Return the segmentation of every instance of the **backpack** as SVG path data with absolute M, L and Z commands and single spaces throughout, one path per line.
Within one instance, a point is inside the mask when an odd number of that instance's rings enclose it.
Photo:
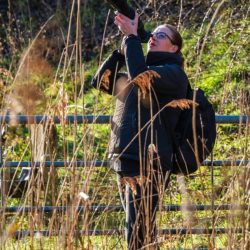
M 193 107 L 191 107 L 188 109 L 182 110 L 175 130 L 172 138 L 173 140 L 173 169 L 172 173 L 177 174 L 182 174 L 187 175 L 192 173 L 196 171 L 200 165 L 208 156 L 211 152 L 215 143 L 216 137 L 216 130 L 215 113 L 211 104 L 207 99 L 201 89 L 193 90 L 188 83 L 187 99 L 193 100 L 195 94 L 195 102 L 199 105 L 195 108 L 195 112 L 193 112 Z M 195 147 L 195 143 L 193 129 L 193 118 L 195 122 L 196 137 L 197 147 Z M 193 113 L 196 115 L 193 117 Z

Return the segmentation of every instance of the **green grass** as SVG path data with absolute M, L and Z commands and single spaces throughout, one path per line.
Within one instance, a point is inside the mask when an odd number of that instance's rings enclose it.
M 184 41 L 183 53 L 185 58 L 185 68 L 193 86 L 198 86 L 203 89 L 219 114 L 238 115 L 243 113 L 249 115 L 249 88 L 248 61 L 249 47 L 247 47 L 249 28 L 246 11 L 232 4 L 227 3 L 213 24 L 208 34 L 207 40 L 203 41 L 210 20 L 206 19 L 203 23 L 180 28 Z M 126 245 L 122 235 L 81 237 L 64 236 L 61 230 L 58 237 L 44 237 L 38 235 L 16 239 L 10 235 L 18 230 L 39 230 L 60 229 L 69 232 L 73 229 L 124 229 L 124 212 L 92 214 L 87 210 L 81 216 L 73 212 L 65 213 L 56 213 L 52 216 L 48 214 L 16 215 L 3 213 L 0 217 L 3 221 L 0 241 L 4 249 L 87 249 L 125 249 Z M 53 78 L 44 77 L 40 73 L 41 61 L 29 68 L 33 76 L 26 81 L 37 86 L 44 92 L 46 101 L 43 107 L 38 106 L 36 101 L 32 104 L 43 113 L 61 115 L 62 109 L 68 114 L 102 114 L 113 115 L 115 98 L 99 92 L 90 86 L 91 80 L 98 67 L 99 55 L 90 62 L 77 63 L 74 52 L 71 61 L 63 60 L 56 70 L 56 65 L 52 65 L 46 72 L 53 72 Z M 115 173 L 104 167 L 96 169 L 89 167 L 76 170 L 73 165 L 48 173 L 44 171 L 32 184 L 31 192 L 21 199 L 7 198 L 5 206 L 31 205 L 82 205 L 86 206 L 120 204 Z M 232 204 L 237 208 L 243 204 L 249 205 L 249 166 L 214 167 L 214 178 L 212 184 L 211 167 L 201 167 L 195 177 L 185 178 L 186 193 L 180 192 L 177 177 L 173 175 L 163 198 L 163 204 L 175 204 L 179 205 L 194 204 Z M 47 160 L 71 160 L 75 155 L 78 160 L 106 160 L 107 146 L 111 125 L 56 125 L 55 137 L 47 139 L 45 147 L 53 146 L 53 153 L 46 155 Z M 194 211 L 186 210 L 175 212 L 163 212 L 157 215 L 158 228 L 180 228 L 188 225 L 195 228 L 240 227 L 249 228 L 249 211 L 237 209 L 226 211 Z M 159 236 L 162 243 L 162 249 L 186 249 L 219 248 L 246 249 L 249 242 L 249 230 L 246 235 L 233 233 L 212 237 L 208 235 L 173 235 Z M 238 125 L 226 124 L 217 126 L 217 139 L 213 154 L 215 159 L 224 160 L 249 159 L 249 125 Z M 8 126 L 3 147 L 3 156 L 5 161 L 30 161 L 34 156 L 33 147 L 31 143 L 30 125 L 20 125 L 16 126 Z M 11 75 L 15 76 L 18 66 L 17 59 L 21 57 L 23 51 L 19 50 L 12 58 L 0 58 L 0 80 L 6 81 L 6 85 L 0 85 L 1 106 L 5 107 L 7 95 L 16 87 L 11 77 L 1 74 L 1 68 L 10 69 Z M 92 19 L 91 5 L 81 9 L 86 21 L 85 25 L 90 25 Z M 106 48 L 101 61 L 118 45 L 119 41 L 115 41 L 113 45 Z M 89 201 L 79 200 L 79 192 L 84 192 L 90 196 Z M 39 187 L 43 180 L 48 181 L 47 192 Z M 152 24 L 146 24 L 146 28 L 152 28 L 159 20 L 153 20 Z M 201 44 L 204 41 L 204 50 L 200 57 Z M 79 76 L 81 66 L 84 70 L 83 76 Z M 72 45 L 75 38 L 75 30 L 72 34 Z M 64 66 L 69 70 L 64 73 Z M 107 36 L 112 32 L 108 29 Z M 91 26 L 91 33 L 95 31 Z M 143 45 L 144 52 L 147 45 Z M 234 16 L 237 11 L 239 16 Z

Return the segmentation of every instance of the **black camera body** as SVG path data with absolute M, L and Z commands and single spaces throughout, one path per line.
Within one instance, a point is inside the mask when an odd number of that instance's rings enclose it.
M 135 17 L 135 12 L 133 8 L 128 4 L 126 0 L 107 0 L 108 3 L 115 9 L 119 12 L 131 19 L 134 19 Z M 150 37 L 150 32 L 149 32 L 144 29 L 144 25 L 142 21 L 139 18 L 138 29 L 138 34 L 141 40 L 141 42 L 146 43 L 147 43 Z

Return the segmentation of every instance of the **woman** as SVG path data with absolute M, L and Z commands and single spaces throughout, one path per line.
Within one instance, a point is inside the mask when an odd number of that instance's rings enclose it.
M 116 107 L 113 119 L 109 155 L 113 167 L 118 175 L 118 182 L 123 205 L 126 213 L 126 240 L 128 244 L 128 249 L 139 249 L 143 247 L 147 249 L 156 249 L 157 244 L 155 220 L 156 208 L 167 185 L 172 167 L 172 156 L 173 152 L 172 141 L 173 133 L 181 111 L 173 108 L 166 108 L 166 104 L 174 100 L 185 98 L 188 84 L 188 80 L 183 68 L 183 61 L 181 53 L 182 39 L 180 35 L 172 25 L 160 25 L 154 30 L 148 43 L 148 49 L 146 59 L 144 57 L 140 39 L 137 34 L 138 15 L 132 20 L 117 12 L 115 23 L 125 36 L 120 50 L 115 50 L 102 65 L 96 74 L 92 82 L 93 86 L 116 96 Z M 127 74 L 118 72 L 126 63 Z M 125 193 L 120 186 L 125 183 Z

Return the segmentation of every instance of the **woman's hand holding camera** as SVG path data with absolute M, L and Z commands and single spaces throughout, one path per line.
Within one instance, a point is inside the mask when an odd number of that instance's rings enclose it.
M 124 55 L 124 49 L 125 41 L 126 37 L 132 34 L 137 36 L 138 23 L 139 17 L 138 13 L 135 13 L 135 17 L 134 20 L 130 19 L 124 15 L 118 12 L 115 12 L 115 14 L 116 14 L 114 23 L 118 26 L 119 30 L 125 35 L 122 40 L 121 46 L 119 50 L 120 53 Z
M 132 34 L 137 36 L 138 22 L 139 17 L 138 13 L 135 13 L 135 18 L 133 20 L 118 12 L 114 13 L 116 14 L 114 23 L 118 26 L 119 30 L 126 36 L 128 36 Z

